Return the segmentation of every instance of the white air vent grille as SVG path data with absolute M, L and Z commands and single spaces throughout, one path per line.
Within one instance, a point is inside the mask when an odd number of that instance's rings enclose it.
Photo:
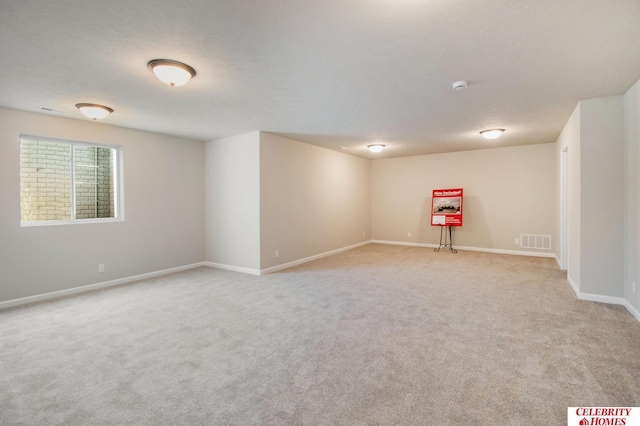
M 530 249 L 551 250 L 551 236 L 547 235 L 520 234 L 520 247 Z

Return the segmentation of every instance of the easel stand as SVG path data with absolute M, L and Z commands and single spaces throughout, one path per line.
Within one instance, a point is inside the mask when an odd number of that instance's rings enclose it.
M 457 253 L 457 250 L 454 249 L 452 245 L 452 226 L 440 226 L 441 230 L 439 247 L 434 249 L 435 252 L 439 252 L 442 248 L 450 250 L 453 253 Z M 447 240 L 447 230 L 444 228 L 448 228 L 448 243 Z

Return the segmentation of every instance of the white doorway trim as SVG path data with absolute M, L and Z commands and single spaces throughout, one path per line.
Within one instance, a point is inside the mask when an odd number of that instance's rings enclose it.
M 567 179 L 568 147 L 564 147 L 561 151 L 560 178 L 560 270 L 567 270 L 568 264 L 568 221 L 567 200 L 568 196 L 567 191 Z

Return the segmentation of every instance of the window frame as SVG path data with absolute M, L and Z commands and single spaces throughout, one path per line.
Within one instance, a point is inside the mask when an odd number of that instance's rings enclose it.
M 124 149 L 123 145 L 116 145 L 40 136 L 21 133 L 18 139 L 19 148 L 18 153 L 19 171 L 20 175 L 19 184 L 19 196 L 22 197 L 22 164 L 21 160 L 22 150 L 22 142 L 23 138 L 46 142 L 61 143 L 69 145 L 70 149 L 70 188 L 71 206 L 70 219 L 65 219 L 61 220 L 57 219 L 48 220 L 26 221 L 22 221 L 22 205 L 20 202 L 20 227 L 27 227 L 86 224 L 122 222 L 125 220 L 124 207 L 124 161 L 123 157 Z M 115 171 L 113 176 L 114 184 L 114 217 L 98 218 L 88 218 L 76 219 L 76 207 L 75 152 L 75 146 L 81 146 L 103 148 L 110 149 L 115 151 L 115 157 L 114 165 Z

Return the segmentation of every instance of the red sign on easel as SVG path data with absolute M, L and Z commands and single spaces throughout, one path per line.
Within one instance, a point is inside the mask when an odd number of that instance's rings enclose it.
M 457 188 L 455 189 L 437 189 L 432 191 L 432 201 L 431 224 L 433 226 L 462 226 L 463 220 L 463 188 Z

